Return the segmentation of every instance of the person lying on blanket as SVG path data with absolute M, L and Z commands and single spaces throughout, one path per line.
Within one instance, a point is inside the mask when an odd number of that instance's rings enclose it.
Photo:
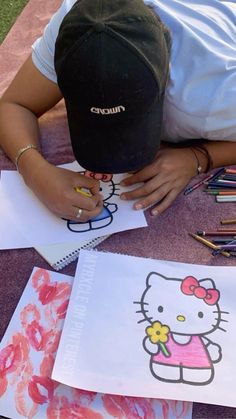
M 236 164 L 236 1 L 199 0 L 65 0 L 45 29 L 43 35 L 33 44 L 32 52 L 2 97 L 0 108 L 0 144 L 6 153 L 15 163 L 25 182 L 47 207 L 58 216 L 75 220 L 86 221 L 98 215 L 102 209 L 102 198 L 99 192 L 99 181 L 52 165 L 40 154 L 38 118 L 64 98 L 66 107 L 71 141 L 75 158 L 85 169 L 99 173 L 130 173 L 123 182 L 124 186 L 136 185 L 131 190 L 121 194 L 121 199 L 134 200 L 134 210 L 144 209 L 151 206 L 151 215 L 160 214 L 169 207 L 194 176 L 217 167 Z M 92 197 L 74 191 L 77 186 L 89 189 Z

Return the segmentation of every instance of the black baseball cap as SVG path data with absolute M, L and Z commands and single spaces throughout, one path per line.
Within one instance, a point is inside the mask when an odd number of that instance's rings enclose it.
M 64 96 L 73 151 L 76 159 L 85 169 L 101 173 L 119 173 L 138 170 L 150 163 L 154 158 L 159 148 L 162 122 L 164 93 L 169 67 L 169 55 L 162 22 L 142 0 L 78 0 L 61 22 L 55 48 L 55 67 L 59 88 Z

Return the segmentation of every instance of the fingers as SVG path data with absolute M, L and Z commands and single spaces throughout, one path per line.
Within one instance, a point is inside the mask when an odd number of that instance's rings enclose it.
M 72 220 L 76 222 L 86 222 L 91 219 L 99 215 L 103 208 L 103 202 L 99 203 L 95 209 L 91 211 L 89 211 L 80 207 L 72 206 L 71 210 L 69 211 L 65 214 L 61 215 L 62 214 L 56 214 L 61 217 L 60 218 L 68 220 Z
M 101 211 L 103 207 L 103 198 L 99 192 L 100 188 L 100 185 L 98 181 L 93 179 L 88 178 L 80 174 L 76 175 L 73 179 L 73 183 L 74 187 L 70 188 L 67 192 L 65 201 L 67 202 L 66 209 L 64 206 L 64 214 L 57 214 L 64 218 L 79 222 L 85 222 L 92 218 L 96 217 Z
M 160 215 L 162 213 L 171 206 L 174 201 L 178 195 L 179 194 L 175 191 L 177 190 L 171 190 L 161 201 L 161 202 L 156 205 L 154 205 L 150 211 L 151 215 L 154 216 Z
M 153 216 L 161 213 L 167 209 L 173 202 L 179 194 L 186 186 L 192 177 L 193 175 L 192 159 L 189 164 L 186 152 L 187 149 L 168 149 L 168 148 L 159 151 L 154 161 L 145 168 L 124 179 L 121 183 L 122 186 L 135 186 L 135 189 L 121 193 L 121 199 L 128 200 L 136 200 L 133 207 L 137 210 L 146 209 L 152 207 L 150 211 Z M 144 183 L 141 185 L 134 185 L 138 183 Z
M 152 194 L 154 191 L 158 191 L 161 187 L 165 185 L 165 183 L 161 182 L 161 179 L 159 179 L 159 174 L 152 179 L 131 191 L 123 192 L 120 197 L 121 199 L 128 200 L 139 199 L 137 198 L 145 197 Z
M 96 217 L 101 212 L 103 205 L 103 199 L 99 191 L 100 186 L 98 180 L 90 179 L 81 174 L 63 168 L 59 168 L 47 163 L 39 173 L 33 184 L 32 189 L 36 195 L 52 213 L 59 217 L 78 221 L 78 209 L 82 210 L 80 221 L 84 222 L 91 218 Z M 75 187 L 86 189 L 90 196 L 80 192 L 76 192 Z
M 100 213 L 103 206 L 103 201 L 101 195 L 99 194 L 88 196 L 78 192 L 72 187 L 67 187 L 65 190 L 61 191 L 59 200 L 56 205 L 54 200 L 52 205 L 49 208 L 53 213 L 61 218 L 65 218 L 71 220 L 84 222 L 91 218 L 95 217 Z M 81 209 L 83 214 L 78 218 L 79 209 Z
M 131 186 L 137 183 L 143 182 L 146 181 L 152 177 L 152 173 L 150 172 L 150 168 L 148 171 L 147 168 L 144 169 L 122 180 L 120 183 L 121 186 Z
M 89 178 L 86 176 L 79 174 L 74 178 L 74 187 L 82 187 L 87 189 L 94 195 L 99 193 L 100 188 L 100 184 L 97 180 Z
M 143 193 L 143 192 L 148 190 L 150 188 L 138 188 L 138 190 L 134 191 L 136 195 L 136 199 L 137 198 L 141 197 L 141 199 L 135 202 L 133 208 L 136 210 L 147 209 L 147 208 L 152 206 L 158 202 L 162 201 L 162 200 L 167 194 L 168 189 L 167 189 L 166 185 L 163 185 L 157 189 L 152 190 L 151 192 Z
M 83 193 L 78 192 L 74 190 L 71 190 L 71 196 L 69 197 L 69 201 L 74 205 L 72 206 L 76 206 L 86 210 L 91 211 L 95 209 L 97 207 L 98 203 L 102 201 L 102 198 L 100 194 L 97 194 L 99 193 L 89 196 L 90 197 L 84 195 Z
M 103 208 L 103 204 L 101 201 L 94 210 L 90 211 L 83 209 L 79 207 L 74 207 L 73 209 L 73 213 L 67 217 L 68 219 L 79 222 L 87 222 L 88 220 L 93 218 L 100 214 Z
M 151 207 L 150 212 L 153 216 L 160 214 L 166 210 L 173 202 L 181 191 L 181 188 L 174 187 L 167 182 L 163 184 L 157 183 L 155 179 L 150 181 L 132 191 L 127 192 L 121 195 L 121 199 L 130 200 L 139 199 L 134 203 L 133 208 L 136 210 L 144 210 Z
M 61 217 L 80 222 L 85 222 L 92 218 L 97 216 L 101 211 L 103 207 L 103 200 L 99 194 L 93 195 L 90 197 L 85 196 L 82 194 L 71 189 L 67 196 L 67 204 L 65 209 L 65 205 L 63 209 L 63 214 L 57 214 Z

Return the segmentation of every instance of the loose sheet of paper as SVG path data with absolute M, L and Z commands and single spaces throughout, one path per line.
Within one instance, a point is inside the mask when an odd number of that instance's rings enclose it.
M 30 278 L 0 345 L 0 414 L 14 419 L 27 418 L 43 419 L 70 418 L 73 411 L 73 418 L 111 419 L 118 417 L 130 419 L 135 411 L 135 417 L 141 419 L 147 418 L 158 419 L 164 417 L 174 418 L 191 419 L 192 404 L 185 402 L 175 402 L 166 400 L 140 399 L 113 396 L 108 394 L 101 394 L 82 391 L 54 382 L 50 377 L 71 290 L 72 277 L 35 267 Z
M 4 249 L 8 249 L 25 248 L 31 247 L 26 237 L 20 232 L 18 227 L 14 220 L 9 215 L 10 210 L 11 206 L 6 195 L 3 191 L 1 181 L 0 182 L 0 250 Z
M 213 267 L 154 260 L 115 254 L 82 250 L 80 254 L 69 306 L 52 376 L 56 380 L 65 384 L 83 389 L 142 397 L 153 397 L 194 401 L 225 405 L 236 407 L 235 388 L 236 365 L 235 360 L 236 334 L 236 308 L 235 304 L 236 284 L 236 267 Z
M 35 246 L 44 244 L 69 242 L 76 241 L 81 242 L 90 240 L 94 238 L 110 234 L 121 231 L 147 226 L 146 220 L 143 211 L 135 211 L 131 208 L 134 203 L 120 200 L 119 196 L 122 191 L 127 190 L 119 185 L 120 181 L 125 175 L 116 175 L 104 177 L 100 182 L 104 199 L 104 207 L 102 213 L 95 219 L 87 223 L 83 223 L 67 221 L 53 215 L 26 186 L 18 172 L 14 171 L 1 171 L 1 182 L 8 208 L 8 216 L 12 222 L 16 224 L 20 232 L 31 246 Z M 71 164 L 62 166 L 72 170 L 84 173 L 84 169 L 75 162 Z

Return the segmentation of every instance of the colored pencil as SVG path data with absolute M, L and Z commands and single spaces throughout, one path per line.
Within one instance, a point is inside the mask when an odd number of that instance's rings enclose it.
M 236 194 L 236 191 L 233 189 L 222 189 L 216 188 L 218 189 L 212 188 L 207 188 L 203 191 L 206 193 L 210 195 L 227 195 L 234 194 L 232 195 Z
M 206 183 L 210 180 L 212 181 L 222 173 L 225 169 L 226 168 L 221 168 L 214 173 L 207 176 L 198 182 L 191 186 L 186 188 L 184 192 L 184 195 L 187 195 L 202 185 Z
M 226 168 L 225 171 L 226 173 L 235 174 L 236 174 L 236 169 L 228 168 Z
M 236 224 L 236 219 L 223 219 L 225 220 L 221 220 L 221 224 L 224 225 L 232 224 Z
M 236 191 L 231 191 L 233 190 L 229 191 L 220 191 L 217 193 L 221 196 L 234 195 L 236 195 Z
M 215 256 L 221 252 L 221 250 L 225 249 L 226 250 L 236 251 L 236 239 L 233 240 L 226 244 L 222 245 L 220 245 L 218 250 L 213 250 L 212 254 L 214 255 L 212 256 Z
M 214 182 L 210 182 L 207 187 L 209 188 L 213 188 L 213 187 L 218 189 L 223 188 L 228 188 L 226 189 L 230 188 L 232 189 L 236 188 L 236 181 L 234 185 L 233 185 L 231 181 L 230 184 L 225 182 L 223 183 L 224 182 L 220 183 L 215 181 Z
M 236 242 L 235 242 L 231 244 L 230 243 L 222 245 L 217 246 L 218 248 L 218 250 L 229 250 L 231 249 L 236 251 Z
M 204 236 L 226 236 L 224 237 L 230 236 L 235 237 L 236 235 L 236 231 L 230 231 L 230 230 L 226 232 L 220 231 L 197 231 L 197 235 Z
M 227 191 L 225 192 L 230 191 L 235 191 L 235 188 L 232 188 L 228 186 L 221 187 L 219 184 L 213 185 L 208 184 L 207 189 L 206 187 L 205 191 Z
M 185 189 L 184 194 L 185 195 L 187 195 L 199 187 L 204 184 L 210 179 L 212 179 L 212 176 L 210 175 L 207 177 L 206 177 L 200 181 L 189 187 Z
M 236 183 L 236 181 L 230 180 L 228 180 L 224 178 L 220 179 L 217 179 L 215 182 L 217 181 L 219 184 L 225 183 L 230 185 L 231 183 L 233 187 Z
M 232 242 L 233 238 L 232 236 L 230 237 L 226 237 L 228 238 L 222 237 L 213 238 L 211 241 L 215 244 L 217 245 L 221 244 L 228 243 Z
M 193 233 L 189 233 L 189 235 L 193 237 L 195 239 L 201 243 L 214 250 L 219 250 L 217 246 L 212 243 L 211 241 L 207 240 L 200 236 Z M 223 250 L 219 252 L 221 253 L 221 254 L 227 257 L 230 257 L 230 253 L 224 250 Z
M 209 195 L 220 196 L 236 196 L 236 191 L 231 191 L 233 190 L 227 191 L 216 191 L 212 190 L 210 191 L 206 190 L 205 192 Z
M 224 202 L 222 203 L 227 202 L 236 202 L 236 196 L 230 195 L 226 196 L 222 196 L 216 195 L 216 202 L 222 202 L 220 203 Z
M 236 236 L 236 229 L 234 228 L 232 228 L 228 229 L 230 228 L 219 227 L 218 226 L 217 231 L 223 231 L 224 233 L 228 233 L 230 231 L 231 234 L 233 231 Z
M 220 176 L 221 174 L 225 172 L 225 167 L 223 167 L 221 168 L 215 172 L 213 174 L 211 181 L 212 181 Z
M 229 174 L 225 174 L 227 175 L 223 175 L 222 177 L 219 177 L 222 179 L 236 181 L 236 175 Z

